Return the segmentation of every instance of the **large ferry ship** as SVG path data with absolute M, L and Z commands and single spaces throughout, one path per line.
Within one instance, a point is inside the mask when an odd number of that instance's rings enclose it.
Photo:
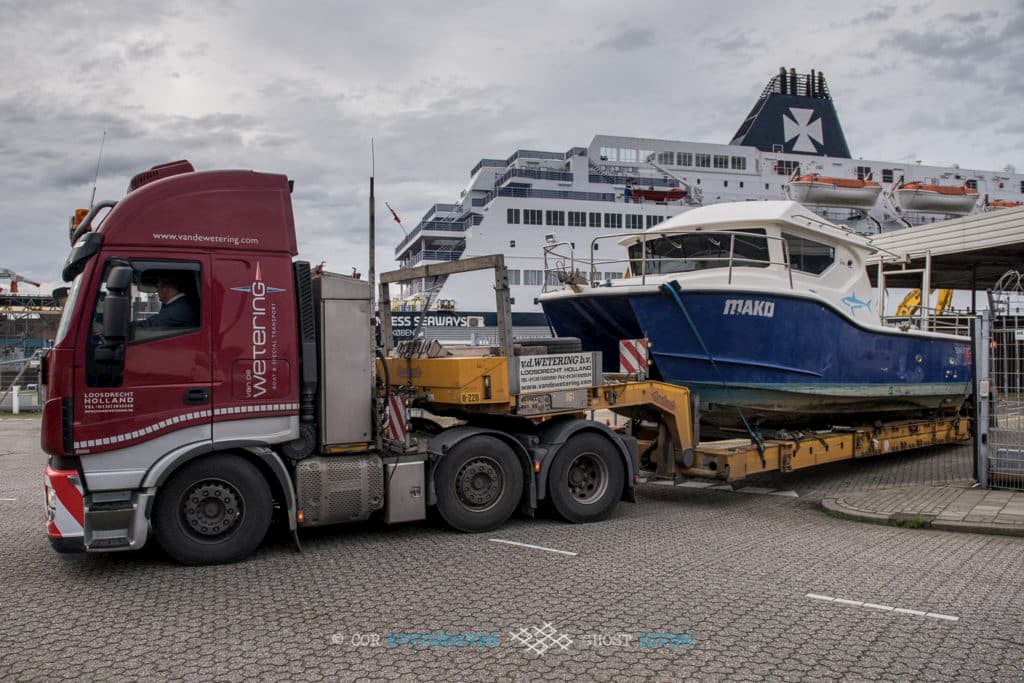
M 1024 200 L 1024 176 L 1011 168 L 995 171 L 852 158 L 824 75 L 820 71 L 803 74 L 783 68 L 772 78 L 728 145 L 597 134 L 587 147 L 572 147 L 564 152 L 517 150 L 505 159 L 482 158 L 471 170 L 469 182 L 456 202 L 434 204 L 394 250 L 400 268 L 496 253 L 504 254 L 509 273 L 515 334 L 522 336 L 548 336 L 551 331 L 536 299 L 546 286 L 557 285 L 556 273 L 545 271 L 543 251 L 546 244 L 567 243 L 579 251 L 589 252 L 592 240 L 605 232 L 642 231 L 695 207 L 736 201 L 797 200 L 828 221 L 868 235 L 1019 204 Z M 487 340 L 495 328 L 492 273 L 467 273 L 410 282 L 394 301 L 396 338 L 423 336 L 445 340 Z M 611 266 L 591 277 L 611 281 L 625 276 L 622 266 Z M 608 264 L 624 263 L 623 253 L 608 254 Z

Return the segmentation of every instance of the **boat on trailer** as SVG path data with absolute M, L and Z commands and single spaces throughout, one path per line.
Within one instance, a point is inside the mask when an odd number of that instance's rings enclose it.
M 826 221 L 795 201 L 769 201 L 722 204 L 692 209 L 642 233 L 615 236 L 628 251 L 628 277 L 581 284 L 564 272 L 565 288 L 543 293 L 538 299 L 557 335 L 579 337 L 585 350 L 602 351 L 606 373 L 618 371 L 621 340 L 644 339 L 648 342 L 652 377 L 689 387 L 699 398 L 703 423 L 722 428 L 745 426 L 774 427 L 847 424 L 855 420 L 891 419 L 958 411 L 967 394 L 971 373 L 970 338 L 885 325 L 873 297 L 864 259 L 876 251 L 867 239 Z M 608 266 L 594 261 L 594 248 L 585 267 L 593 272 Z

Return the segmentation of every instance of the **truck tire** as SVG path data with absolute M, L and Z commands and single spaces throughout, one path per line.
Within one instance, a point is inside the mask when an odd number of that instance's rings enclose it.
M 557 514 L 566 521 L 573 523 L 581 523 L 599 520 L 608 515 L 621 498 L 625 477 L 621 455 L 607 437 L 593 433 L 582 433 L 572 437 L 559 449 L 551 466 L 548 479 L 548 497 Z
M 220 454 L 190 462 L 173 475 L 158 493 L 153 514 L 153 526 L 158 543 L 171 558 L 182 564 L 195 565 L 230 563 L 246 557 L 261 543 L 271 522 L 272 496 L 267 481 L 255 466 L 238 455 Z
M 535 347 L 539 346 L 546 347 L 548 354 L 581 352 L 582 348 L 581 339 L 574 337 L 555 337 L 557 338 L 515 340 L 515 344 L 525 347 Z
M 495 529 L 507 521 L 517 507 L 523 491 L 523 470 L 518 458 L 508 445 L 493 437 L 481 435 L 471 437 L 454 446 L 439 463 L 434 476 L 438 511 L 446 523 L 453 528 L 465 532 L 481 532 Z

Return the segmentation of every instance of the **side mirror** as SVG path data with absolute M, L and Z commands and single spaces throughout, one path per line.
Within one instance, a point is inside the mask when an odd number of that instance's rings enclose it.
M 116 266 L 109 271 L 106 282 L 107 294 L 104 300 L 103 315 L 103 335 L 110 342 L 119 342 L 124 340 L 128 335 L 130 320 L 131 303 L 128 292 L 132 282 L 133 274 L 132 268 L 128 266 Z
M 133 276 L 133 269 L 128 266 L 116 266 L 110 270 L 107 277 L 106 284 L 108 292 L 115 294 L 125 294 L 131 285 Z

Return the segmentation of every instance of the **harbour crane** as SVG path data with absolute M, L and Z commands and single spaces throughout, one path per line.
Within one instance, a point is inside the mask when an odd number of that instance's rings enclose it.
M 0 279 L 9 279 L 11 283 L 10 290 L 10 294 L 18 294 L 18 283 L 23 282 L 37 287 L 41 286 L 40 283 L 31 280 L 7 268 L 0 268 Z

